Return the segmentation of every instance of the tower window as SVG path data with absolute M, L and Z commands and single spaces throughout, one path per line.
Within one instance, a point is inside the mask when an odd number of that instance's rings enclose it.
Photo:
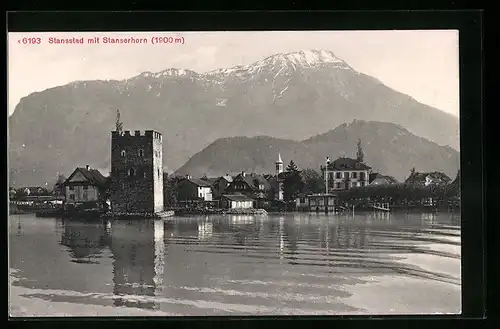
M 135 169 L 134 168 L 130 168 L 128 173 L 130 177 L 131 176 L 135 176 Z
M 144 150 L 140 149 L 139 149 L 138 153 L 139 157 L 144 157 Z
M 160 176 L 160 169 L 157 170 L 158 174 L 158 179 Z
M 126 156 L 126 151 L 124 150 L 121 151 L 121 156 L 124 157 Z

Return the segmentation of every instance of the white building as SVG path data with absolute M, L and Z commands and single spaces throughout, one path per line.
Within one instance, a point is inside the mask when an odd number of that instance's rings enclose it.
M 339 190 L 343 190 L 355 187 L 363 187 L 369 185 L 369 175 L 371 171 L 371 167 L 355 159 L 347 158 L 339 158 L 328 165 L 327 175 L 329 191 Z M 323 175 L 326 167 L 322 167 Z

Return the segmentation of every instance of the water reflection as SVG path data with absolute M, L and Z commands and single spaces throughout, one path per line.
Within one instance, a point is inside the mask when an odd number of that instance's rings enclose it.
M 280 260 L 283 260 L 284 256 L 284 249 L 285 245 L 284 240 L 284 233 L 283 229 L 284 221 L 284 217 L 280 217 L 279 220 L 279 235 L 278 233 L 279 239 L 279 256 Z
M 111 238 L 110 249 L 113 254 L 113 279 L 114 287 L 113 291 L 115 295 L 121 296 L 114 299 L 114 306 L 120 306 L 135 307 L 155 309 L 159 306 L 150 298 L 136 298 L 136 296 L 143 297 L 152 297 L 156 295 L 157 291 L 161 289 L 164 266 L 163 260 L 165 251 L 163 239 L 163 222 L 155 221 L 113 221 L 111 228 Z
M 159 306 L 150 298 L 160 294 L 163 284 L 164 260 L 165 250 L 163 221 L 131 221 L 85 222 L 74 220 L 63 221 L 64 230 L 61 235 L 61 244 L 67 247 L 74 263 L 96 263 L 104 247 L 108 247 L 112 254 L 113 264 L 113 302 L 115 306 L 139 307 L 140 308 L 155 309 Z
M 209 239 L 212 235 L 213 231 L 213 226 L 212 222 L 205 219 L 204 221 L 200 221 L 200 223 L 198 223 L 198 239 L 201 240 L 205 240 Z
M 262 217 L 246 216 L 219 216 L 175 217 L 166 222 L 158 221 L 118 221 L 93 223 L 74 221 L 61 221 L 60 242 L 71 256 L 73 262 L 81 264 L 88 271 L 93 271 L 94 267 L 84 265 L 89 263 L 96 264 L 108 260 L 108 268 L 103 266 L 112 279 L 112 305 L 151 309 L 159 309 L 159 301 L 167 299 L 200 300 L 223 302 L 239 298 L 235 303 L 245 303 L 252 299 L 245 294 L 257 295 L 271 292 L 271 285 L 288 280 L 292 288 L 296 282 L 303 286 L 320 285 L 317 280 L 323 280 L 326 287 L 331 285 L 331 280 L 360 275 L 380 276 L 386 274 L 404 275 L 456 283 L 458 279 L 400 261 L 409 255 L 441 256 L 445 263 L 450 259 L 460 257 L 449 250 L 461 242 L 451 239 L 459 235 L 459 217 L 446 214 L 366 214 L 352 214 L 332 216 L 301 214 Z M 258 284 L 266 285 L 259 291 L 250 291 Z M 267 296 L 261 303 L 270 302 Z M 438 248 L 428 247 L 438 244 Z
M 108 237 L 102 224 L 83 221 L 69 220 L 61 220 L 60 223 L 63 229 L 61 235 L 61 244 L 67 247 L 72 257 L 72 262 L 79 263 L 88 263 L 97 264 L 103 249 L 106 245 L 106 240 Z

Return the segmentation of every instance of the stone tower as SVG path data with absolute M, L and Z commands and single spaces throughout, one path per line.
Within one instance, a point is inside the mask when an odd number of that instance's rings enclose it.
M 276 176 L 278 189 L 277 198 L 279 200 L 283 200 L 283 189 L 282 191 L 283 184 L 282 175 L 279 175 L 283 173 L 283 161 L 282 161 L 280 153 L 278 153 L 278 159 L 276 162 Z
M 162 145 L 162 137 L 161 133 L 151 130 L 147 130 L 143 133 L 136 130 L 132 136 L 129 130 L 122 133 L 118 131 L 112 131 L 111 152 L 111 208 L 112 212 L 119 212 L 150 213 L 164 211 L 163 194 Z

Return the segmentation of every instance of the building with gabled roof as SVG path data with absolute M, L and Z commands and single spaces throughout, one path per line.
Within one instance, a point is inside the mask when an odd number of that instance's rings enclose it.
M 363 187 L 369 185 L 369 175 L 371 171 L 371 167 L 356 159 L 341 157 L 336 160 L 327 164 L 328 165 L 320 167 L 325 178 L 325 168 L 327 167 L 328 191 L 330 192 L 338 190 L 344 190 L 355 187 Z
M 435 171 L 436 172 L 416 172 L 412 173 L 408 179 L 406 179 L 405 184 L 418 185 L 422 186 L 439 185 L 443 185 L 448 184 L 453 180 L 444 173 Z
M 178 199 L 182 201 L 202 200 L 203 201 L 213 201 L 212 190 L 212 183 L 207 180 L 190 177 L 192 176 L 187 176 L 187 177 L 180 179 L 177 184 L 178 188 Z
M 233 180 L 233 177 L 229 175 L 226 175 L 218 177 L 212 185 L 212 190 L 213 198 L 218 198 L 223 194 L 224 194 L 226 189 Z
M 88 164 L 86 167 L 77 167 L 69 177 L 64 181 L 63 185 L 66 203 L 71 204 L 95 202 L 100 203 L 106 201 L 106 190 L 108 186 L 108 179 L 104 176 L 96 169 L 91 169 Z

